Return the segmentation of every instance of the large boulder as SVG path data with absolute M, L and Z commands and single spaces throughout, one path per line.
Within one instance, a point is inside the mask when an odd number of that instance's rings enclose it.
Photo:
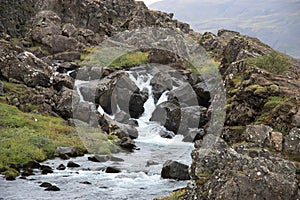
M 167 130 L 172 131 L 175 133 L 177 133 L 181 120 L 181 110 L 178 104 L 168 101 L 166 102 L 164 102 L 158 105 L 152 114 L 151 121 L 155 121 L 158 122 L 166 128 Z
M 21 49 L 7 42 L 1 41 L 0 44 L 0 72 L 1 76 L 8 80 L 11 80 L 15 82 L 20 82 L 30 87 L 42 86 L 45 87 L 50 87 L 52 84 L 51 75 L 52 77 L 52 68 L 45 63 L 41 60 L 31 53 L 26 51 L 25 52 Z
M 53 88 L 58 91 L 59 91 L 64 87 L 71 89 L 75 88 L 74 87 L 74 79 L 66 74 L 57 74 L 59 75 L 55 75 L 53 81 Z
M 184 180 L 189 180 L 190 178 L 188 170 L 189 168 L 187 165 L 180 163 L 176 161 L 169 160 L 164 163 L 161 173 L 161 177 L 165 179 L 169 179 Z
M 181 121 L 179 131 L 180 134 L 185 135 L 190 128 L 203 128 L 206 124 L 208 121 L 207 112 L 207 108 L 200 106 L 192 106 L 188 107 L 185 107 L 181 109 Z
M 195 106 L 198 105 L 198 101 L 197 96 L 195 92 L 189 83 L 184 83 L 184 84 L 173 90 L 169 92 L 168 96 L 168 100 L 176 99 L 180 104 L 181 107 Z
M 192 155 L 193 161 L 191 168 L 192 183 L 188 186 L 186 194 L 183 198 L 188 200 L 197 199 L 268 199 L 297 199 L 297 192 L 298 188 L 296 176 L 296 170 L 295 165 L 291 162 L 278 157 L 271 156 L 261 157 L 249 157 L 248 155 L 237 153 L 234 149 L 230 147 L 221 139 L 210 134 L 205 136 L 201 147 L 193 151 Z
M 62 118 L 66 119 L 73 118 L 73 109 L 79 102 L 79 96 L 76 91 L 63 87 L 59 93 L 58 92 L 58 97 L 56 103 L 55 110 Z
M 173 87 L 173 81 L 171 75 L 166 72 L 159 72 L 158 74 L 157 72 L 151 80 L 150 83 L 152 87 L 152 91 L 156 101 L 158 101 L 161 95 L 167 90 L 171 90 Z
M 209 107 L 211 98 L 210 96 L 210 92 L 209 89 L 205 83 L 206 82 L 200 82 L 195 85 L 193 85 L 193 88 L 195 92 L 197 95 L 198 102 L 200 106 Z

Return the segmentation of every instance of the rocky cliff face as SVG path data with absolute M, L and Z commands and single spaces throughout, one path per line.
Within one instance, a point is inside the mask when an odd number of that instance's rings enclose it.
M 210 135 L 198 138 L 192 155 L 193 163 L 190 169 L 191 181 L 181 199 L 300 199 L 299 171 L 300 167 L 300 100 L 299 61 L 275 51 L 257 39 L 232 31 L 222 30 L 216 35 L 211 33 L 199 34 L 192 31 L 187 24 L 172 19 L 173 15 L 149 10 L 143 3 L 132 0 L 119 1 L 111 0 L 80 0 L 72 1 L 54 0 L 46 1 L 42 0 L 34 1 L 27 0 L 18 2 L 12 1 L 2 1 L 0 5 L 1 14 L 0 27 L 1 36 L 0 45 L 0 95 L 5 95 L 5 103 L 15 106 L 25 112 L 33 112 L 32 107 L 27 104 L 39 105 L 39 109 L 34 111 L 48 115 L 59 116 L 65 119 L 72 118 L 72 94 L 76 73 L 81 70 L 91 74 L 103 74 L 103 84 L 96 86 L 100 94 L 111 92 L 103 89 L 111 87 L 122 72 L 116 72 L 117 68 L 104 68 L 104 72 L 100 72 L 96 65 L 90 68 L 83 67 L 80 61 L 98 44 L 108 37 L 121 31 L 150 26 L 168 27 L 178 32 L 188 34 L 200 43 L 214 60 L 220 63 L 219 69 L 223 77 L 226 89 L 227 101 L 225 127 L 220 138 L 214 138 Z M 151 50 L 145 53 L 147 61 L 170 65 L 187 77 L 193 88 L 203 101 L 201 106 L 209 107 L 210 96 L 197 77 L 187 70 L 184 61 L 171 53 Z M 125 134 L 118 127 L 111 127 L 107 121 L 100 117 L 99 121 L 102 128 L 108 132 L 113 131 L 120 135 Z M 142 90 L 135 93 L 140 108 L 146 98 Z M 8 83 L 13 83 L 22 87 L 22 91 L 16 90 Z M 103 95 L 97 99 L 104 105 L 108 103 Z M 89 112 L 84 112 L 83 120 L 92 116 Z M 73 101 L 79 102 L 79 96 L 74 96 Z M 151 84 L 159 85 L 160 78 Z M 125 135 L 128 140 L 134 136 Z M 69 76 L 64 73 L 74 71 Z M 137 117 L 143 111 L 138 110 Z M 159 88 L 156 93 L 161 95 Z M 90 110 L 88 104 L 85 109 Z

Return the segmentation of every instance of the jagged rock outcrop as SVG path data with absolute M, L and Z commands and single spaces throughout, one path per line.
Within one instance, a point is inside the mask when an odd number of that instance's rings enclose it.
M 209 135 L 204 138 L 201 148 L 197 149 L 192 153 L 193 161 L 191 171 L 192 181 L 187 188 L 187 192 L 181 199 L 238 199 L 296 199 L 298 196 L 298 188 L 296 176 L 296 170 L 295 165 L 291 162 L 275 156 L 260 156 L 250 157 L 249 155 L 243 154 L 237 152 L 229 146 L 221 139 L 211 135 Z

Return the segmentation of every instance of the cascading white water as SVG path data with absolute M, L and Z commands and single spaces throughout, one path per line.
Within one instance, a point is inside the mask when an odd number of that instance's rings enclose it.
M 187 164 L 191 164 L 190 154 L 193 148 L 193 144 L 181 142 L 183 137 L 178 135 L 171 139 L 163 138 L 159 135 L 160 131 L 167 131 L 163 126 L 156 122 L 150 122 L 151 116 L 157 105 L 167 100 L 167 95 L 169 91 L 164 91 L 156 105 L 154 100 L 150 83 L 153 75 L 149 74 L 140 74 L 136 77 L 129 71 L 129 77 L 137 86 L 141 91 L 146 88 L 149 97 L 144 106 L 145 111 L 141 117 L 137 119 L 139 126 L 137 129 L 140 135 L 136 140 L 136 144 L 139 149 L 132 153 L 122 152 L 114 155 L 125 160 L 122 162 L 115 162 L 109 161 L 105 163 L 95 163 L 88 161 L 87 157 L 92 155 L 87 155 L 83 157 L 73 158 L 71 160 L 81 165 L 81 168 L 67 168 L 65 171 L 55 170 L 53 174 L 43 175 L 38 174 L 32 177 L 35 181 L 31 181 L 18 179 L 14 182 L 0 181 L 0 188 L 6 189 L 0 192 L 11 200 L 24 199 L 54 199 L 58 200 L 69 199 L 80 199 L 131 200 L 147 200 L 167 195 L 176 189 L 186 186 L 187 181 L 177 181 L 160 178 L 160 172 L 165 161 L 170 160 L 175 160 Z M 49 182 L 58 186 L 64 192 L 53 193 L 45 192 L 39 186 L 40 182 Z M 50 165 L 54 170 L 59 164 L 65 164 L 69 161 L 64 161 L 58 158 L 47 161 L 44 164 Z M 116 174 L 111 174 L 105 173 L 102 169 L 108 166 L 118 167 L 123 172 Z M 82 103 L 84 99 L 80 91 L 81 86 L 89 81 L 80 81 L 76 80 L 75 84 Z M 101 114 L 105 113 L 103 109 L 99 105 L 98 110 Z M 92 185 L 87 185 L 80 183 L 87 180 Z M 148 166 L 149 161 L 156 164 Z M 17 192 L 14 188 L 20 188 Z

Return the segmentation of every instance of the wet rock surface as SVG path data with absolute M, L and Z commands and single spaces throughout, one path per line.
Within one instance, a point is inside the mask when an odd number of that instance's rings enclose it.
M 190 178 L 188 172 L 188 166 L 183 164 L 176 161 L 173 161 L 169 160 L 164 163 L 161 173 L 161 177 L 164 178 L 174 179 L 179 180 L 189 180 Z

